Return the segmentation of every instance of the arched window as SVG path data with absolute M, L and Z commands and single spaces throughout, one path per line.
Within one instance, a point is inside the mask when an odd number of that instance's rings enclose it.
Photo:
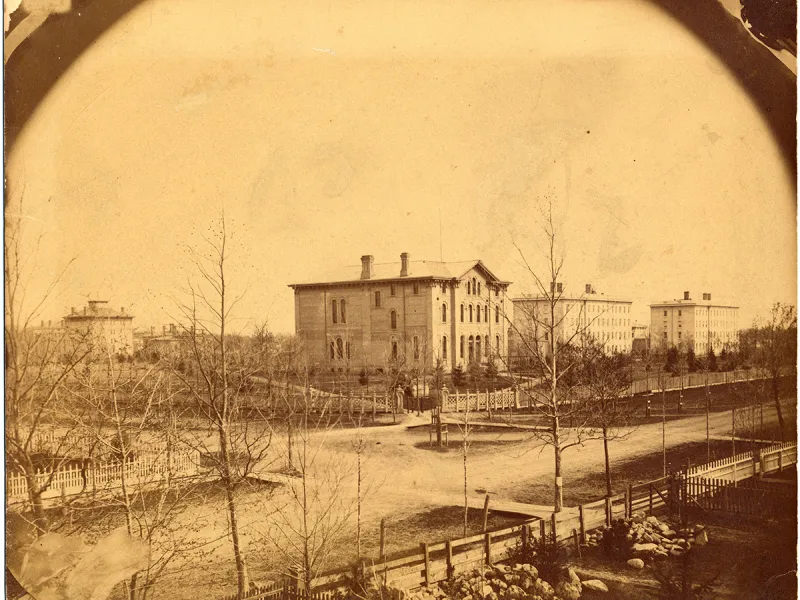
M 476 283 L 476 278 L 473 277 L 472 280 L 472 288 L 473 294 L 477 293 L 476 290 L 477 290 Z
M 484 322 L 488 323 L 489 322 L 488 315 L 488 305 L 485 305 L 484 308 Z
M 462 336 L 460 336 L 460 344 L 459 349 L 460 347 L 459 355 L 460 359 L 464 359 L 465 343 L 465 338 L 462 334 Z
M 344 355 L 344 349 L 343 342 L 342 338 L 337 338 L 336 341 L 337 358 L 342 359 Z
M 491 347 L 489 341 L 489 337 L 487 334 L 484 339 L 484 351 L 487 357 L 490 355 L 491 351 Z
M 475 358 L 479 363 L 482 357 L 481 338 L 480 336 L 476 336 L 475 343 Z
M 469 322 L 473 322 L 473 306 L 471 305 L 469 305 Z
M 351 357 L 351 346 L 349 341 L 347 341 L 345 345 L 346 349 L 346 358 L 349 360 Z
M 442 360 L 445 361 L 447 360 L 447 336 L 443 336 L 442 339 L 442 350 L 441 354 L 442 356 Z
M 337 323 L 338 314 L 337 307 L 337 302 L 336 300 L 332 300 L 332 323 Z
M 395 310 L 390 311 L 390 326 L 392 330 L 397 329 L 397 314 Z
M 480 323 L 481 321 L 481 308 L 478 304 L 478 306 L 476 306 L 476 322 Z
M 468 362 L 471 363 L 475 360 L 474 354 L 474 338 L 473 336 L 469 336 L 468 343 Z
M 477 294 L 480 295 L 481 293 L 481 282 L 479 281 L 477 285 Z
M 499 323 L 499 306 L 496 305 L 495 308 L 495 323 Z
M 341 323 L 346 323 L 346 301 L 343 297 L 340 301 L 340 305 Z
M 471 292 L 471 282 L 469 281 L 467 281 L 467 294 L 468 296 Z
M 500 337 L 498 334 L 496 337 L 496 350 L 497 354 L 500 354 L 501 348 L 501 344 Z
M 419 344 L 419 340 L 418 336 L 414 336 L 413 339 L 413 353 L 414 359 L 419 359 L 420 357 Z
M 398 358 L 398 346 L 397 341 L 393 340 L 392 339 L 391 346 L 392 360 L 397 360 Z
M 375 301 L 375 307 L 377 308 L 381 307 L 381 295 L 380 291 L 375 291 L 374 295 Z
M 446 303 L 442 303 L 442 322 L 445 323 L 447 322 L 447 307 Z
M 334 341 L 331 341 L 330 344 L 330 358 L 332 361 L 335 357 L 335 345 Z

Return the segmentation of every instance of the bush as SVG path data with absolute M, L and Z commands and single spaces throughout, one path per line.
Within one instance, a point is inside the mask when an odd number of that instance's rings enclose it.
M 369 382 L 369 378 L 366 369 L 362 369 L 359 375 L 359 384 L 362 386 L 367 386 Z
M 629 533 L 629 528 L 624 519 L 618 519 L 613 522 L 611 527 L 604 530 L 601 541 L 601 546 L 606 554 L 612 557 L 627 560 L 630 556 L 631 541 L 627 537 Z
M 567 561 L 566 549 L 543 538 L 539 539 L 530 536 L 526 544 L 520 537 L 517 541 L 516 546 L 512 548 L 508 558 L 508 563 L 531 564 L 535 565 L 541 578 L 554 585 L 564 577 Z

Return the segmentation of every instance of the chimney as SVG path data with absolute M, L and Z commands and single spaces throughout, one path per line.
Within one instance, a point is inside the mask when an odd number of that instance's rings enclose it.
M 125 307 L 123 306 L 121 308 L 120 306 L 120 311 L 124 316 L 125 312 Z
M 405 252 L 400 254 L 401 264 L 400 277 L 404 277 L 408 276 L 408 272 L 409 254 Z
M 585 287 L 585 293 L 587 294 L 591 294 L 592 290 L 591 284 L 586 284 Z
M 71 307 L 71 313 L 72 315 L 76 314 L 76 310 L 75 307 Z
M 559 294 L 563 292 L 563 284 L 561 283 L 557 283 L 557 291 Z
M 684 291 L 684 300 L 690 300 L 690 292 L 688 291 Z
M 175 335 L 176 333 L 176 325 L 174 324 L 170 324 L 170 334 Z
M 40 327 L 43 328 L 44 328 L 44 320 L 42 320 L 41 323 Z
M 362 266 L 361 279 L 371 279 L 373 272 L 374 257 L 371 255 L 365 255 L 361 257 Z
M 150 331 L 151 336 L 154 336 L 155 334 L 155 327 L 153 326 L 151 326 Z
M 162 325 L 162 336 L 165 336 L 166 334 L 166 325 Z

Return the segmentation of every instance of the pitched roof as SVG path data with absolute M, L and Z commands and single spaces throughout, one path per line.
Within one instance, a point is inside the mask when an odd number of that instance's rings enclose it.
M 417 279 L 458 279 L 475 267 L 482 269 L 490 280 L 498 283 L 509 284 L 510 282 L 500 280 L 479 260 L 448 262 L 420 260 L 422 261 L 408 261 L 408 276 L 400 277 L 401 264 L 399 261 L 386 263 L 373 263 L 372 277 L 367 280 L 361 280 L 362 264 L 346 266 L 307 281 L 290 284 L 290 287 L 310 285 L 341 283 L 366 282 Z

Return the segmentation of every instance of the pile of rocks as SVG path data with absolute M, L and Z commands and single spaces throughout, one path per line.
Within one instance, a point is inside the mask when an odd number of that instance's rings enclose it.
M 633 558 L 627 562 L 631 567 L 636 569 L 643 568 L 645 561 L 670 557 L 680 557 L 691 549 L 693 545 L 700 546 L 708 542 L 707 533 L 703 525 L 696 525 L 681 529 L 674 529 L 668 523 L 660 521 L 654 516 L 646 516 L 642 514 L 635 514 L 632 518 L 617 522 L 617 536 L 621 524 L 626 528 L 625 539 L 629 545 L 627 555 Z M 591 545 L 597 546 L 602 543 L 603 537 L 607 535 L 612 535 L 612 528 L 605 528 L 593 536 Z
M 423 588 L 408 595 L 405 600 L 579 600 L 584 589 L 602 593 L 609 591 L 604 583 L 598 580 L 581 581 L 572 568 L 568 569 L 563 580 L 553 586 L 541 578 L 536 567 L 529 564 L 516 564 L 512 565 L 496 565 L 473 570 L 458 576 L 452 581 L 438 585 Z

